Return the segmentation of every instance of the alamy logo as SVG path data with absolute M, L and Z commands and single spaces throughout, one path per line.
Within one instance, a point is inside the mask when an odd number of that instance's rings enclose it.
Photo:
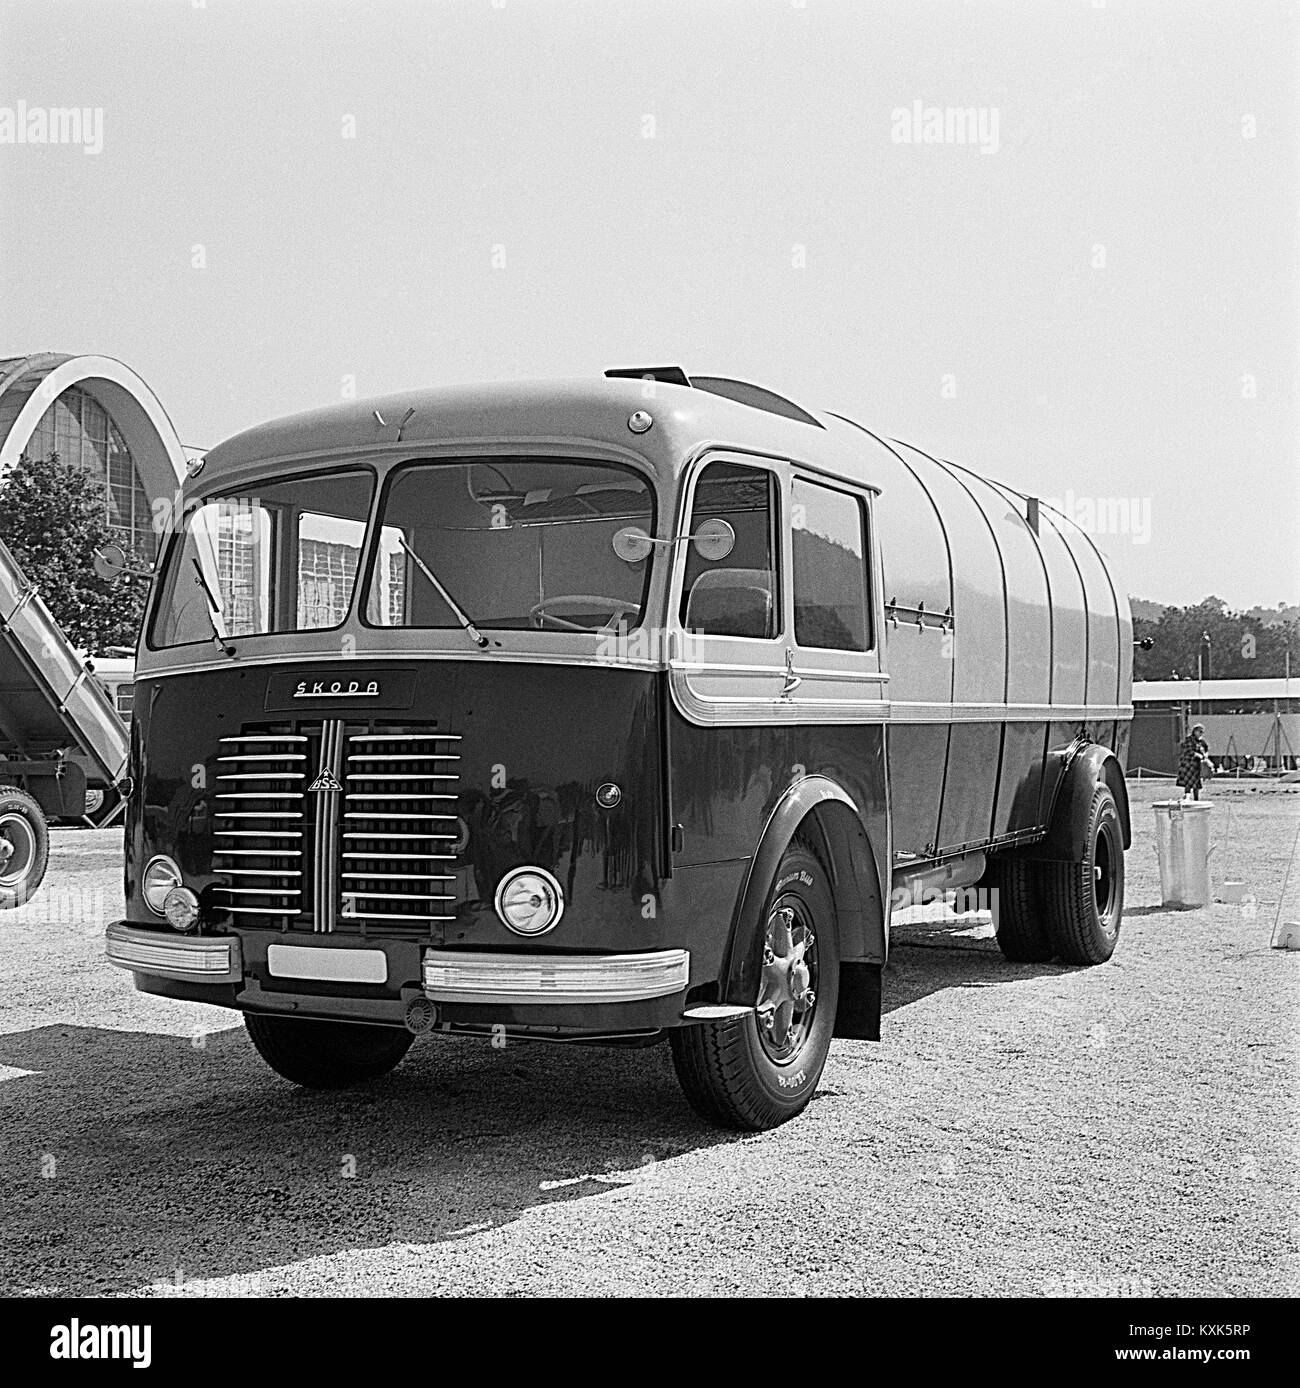
M 80 145 L 87 156 L 102 153 L 104 142 L 104 108 L 50 107 L 29 106 L 25 100 L 19 100 L 15 107 L 0 106 L 0 144 L 27 144 Z
M 329 767 L 324 767 L 308 788 L 309 793 L 324 793 L 341 792 L 343 787 Z
M 83 1324 L 75 1317 L 70 1323 L 52 1326 L 51 1333 L 50 1357 L 54 1359 L 130 1359 L 134 1368 L 148 1368 L 151 1363 L 151 1326 Z
M 895 108 L 891 114 L 891 141 L 896 144 L 978 145 L 981 154 L 997 154 L 999 147 L 999 109 L 995 107 L 966 108 L 927 106 L 919 99 L 909 107 Z

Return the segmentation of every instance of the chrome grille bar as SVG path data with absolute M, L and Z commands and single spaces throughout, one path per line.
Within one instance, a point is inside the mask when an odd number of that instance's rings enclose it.
M 314 843 L 316 884 L 314 930 L 330 934 L 337 928 L 338 912 L 338 896 L 336 888 L 336 860 L 339 819 L 339 796 L 336 791 L 324 790 L 317 793 L 317 810 Z M 321 737 L 320 776 L 330 775 L 336 786 L 341 783 L 344 740 L 344 723 L 332 718 L 324 723 Z
M 357 735 L 351 735 L 348 740 L 353 743 L 404 742 L 435 740 L 442 741 L 462 741 L 462 735 L 431 733 L 415 733 L 407 732 Z

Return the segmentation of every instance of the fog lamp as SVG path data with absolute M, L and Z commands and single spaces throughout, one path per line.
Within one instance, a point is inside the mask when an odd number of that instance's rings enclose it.
M 499 917 L 508 928 L 522 936 L 536 936 L 547 932 L 558 924 L 564 909 L 563 891 L 557 879 L 545 870 L 535 867 L 515 868 L 501 879 L 495 898 L 495 908 Z
M 168 893 L 175 887 L 181 885 L 181 872 L 176 863 L 164 854 L 150 859 L 143 874 L 141 892 L 148 909 L 160 916 L 165 915 L 165 904 Z
M 170 925 L 178 931 L 186 931 L 192 928 L 198 920 L 199 912 L 199 901 L 194 892 L 183 886 L 176 886 L 167 892 L 164 902 L 164 913 Z

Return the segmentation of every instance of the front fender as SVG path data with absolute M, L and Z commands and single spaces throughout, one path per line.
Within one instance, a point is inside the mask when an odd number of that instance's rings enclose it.
M 749 1006 L 757 995 L 761 967 L 762 911 L 781 858 L 802 826 L 825 859 L 834 891 L 842 973 L 842 1005 L 847 1017 L 851 1011 L 845 979 L 861 976 L 875 1000 L 875 1023 L 854 1024 L 851 1033 L 867 1035 L 878 1030 L 879 975 L 885 959 L 884 915 L 878 860 L 854 799 L 829 777 L 812 774 L 790 785 L 771 813 L 734 908 L 720 991 L 721 1001 Z

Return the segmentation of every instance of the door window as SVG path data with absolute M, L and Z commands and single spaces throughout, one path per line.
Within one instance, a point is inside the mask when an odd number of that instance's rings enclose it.
M 871 628 L 864 505 L 858 497 L 797 477 L 791 491 L 792 573 L 795 638 L 798 646 L 861 652 L 871 649 Z
M 690 534 L 695 534 L 703 522 L 714 518 L 726 521 L 735 532 L 735 544 L 724 558 L 713 561 L 701 555 L 693 544 L 687 544 L 680 617 L 683 627 L 698 634 L 764 639 L 774 638 L 780 630 L 780 606 L 777 552 L 775 541 L 775 478 L 768 470 L 727 463 L 711 463 L 701 471 L 694 492 Z

